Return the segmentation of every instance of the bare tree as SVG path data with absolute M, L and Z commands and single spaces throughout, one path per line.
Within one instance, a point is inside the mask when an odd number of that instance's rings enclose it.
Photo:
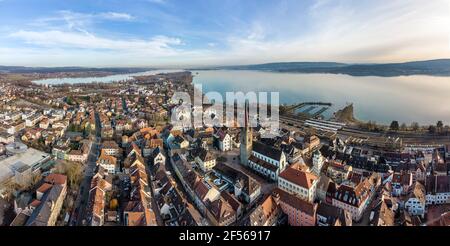
M 402 123 L 400 127 L 401 132 L 402 131 L 406 131 L 407 129 L 407 125 L 404 123 Z
M 441 131 L 442 133 L 443 127 L 444 126 L 442 121 L 438 121 L 436 125 L 437 129 L 437 130 L 440 134 Z
M 63 174 L 67 176 L 69 187 L 73 188 L 77 187 L 81 180 L 82 176 L 83 169 L 81 165 L 81 164 L 74 162 L 64 161 L 59 163 L 55 166 L 57 174 L 58 173 Z
M 414 121 L 411 125 L 412 130 L 415 131 L 419 130 L 420 126 L 419 127 L 419 123 L 415 122 Z

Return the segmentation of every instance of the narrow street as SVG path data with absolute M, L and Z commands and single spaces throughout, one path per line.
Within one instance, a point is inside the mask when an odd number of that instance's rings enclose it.
M 157 223 L 160 226 L 164 226 L 164 223 L 158 206 L 155 197 L 154 189 L 155 191 L 155 189 L 153 180 L 150 180 L 149 188 L 150 188 L 151 197 L 150 201 L 151 205 L 151 209 L 154 211 Z M 146 166 L 146 170 L 148 174 L 151 174 L 150 177 L 153 177 L 154 175 L 149 164 L 149 162 L 150 161 L 146 160 L 147 165 Z
M 70 222 L 69 225 L 73 226 L 76 225 L 82 225 L 86 210 L 86 204 L 88 200 L 90 187 L 92 178 L 94 174 L 96 167 L 96 162 L 98 158 L 100 147 L 101 149 L 101 126 L 99 116 L 97 112 L 95 112 L 96 126 L 96 132 L 95 141 L 93 141 L 86 165 L 85 164 L 84 176 L 82 181 L 80 185 L 79 193 L 75 202 L 75 209 Z

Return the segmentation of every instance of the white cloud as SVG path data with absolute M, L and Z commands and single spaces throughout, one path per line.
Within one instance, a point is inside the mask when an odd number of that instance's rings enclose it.
M 24 57 L 28 53 L 34 60 L 40 57 L 43 62 L 63 61 L 66 55 L 66 65 L 83 65 L 97 62 L 97 65 L 119 65 L 123 63 L 130 65 L 186 64 L 190 66 L 197 65 L 241 64 L 283 61 L 330 61 L 353 62 L 390 62 L 429 59 L 450 57 L 450 20 L 448 0 L 437 0 L 425 2 L 421 0 L 394 0 L 381 4 L 374 2 L 356 2 L 320 0 L 305 13 L 304 19 L 308 19 L 308 31 L 304 30 L 302 25 L 282 25 L 283 21 L 287 23 L 293 21 L 288 15 L 276 15 L 277 21 L 267 18 L 249 20 L 248 24 L 239 21 L 237 27 L 228 32 L 205 30 L 206 36 L 210 35 L 214 39 L 207 39 L 202 49 L 192 48 L 184 44 L 189 37 L 182 39 L 160 35 L 147 38 L 117 38 L 96 34 L 93 22 L 105 20 L 124 21 L 136 21 L 134 16 L 124 13 L 109 12 L 89 14 L 66 11 L 58 12 L 58 16 L 39 20 L 43 28 L 25 29 L 8 33 L 7 37 L 33 45 L 31 49 L 12 49 L 5 53 L 1 52 L 0 63 L 19 56 Z
M 70 29 L 81 29 L 83 30 L 87 27 L 91 26 L 93 23 L 101 21 L 123 21 L 128 22 L 136 20 L 136 17 L 127 13 L 113 12 L 87 13 L 83 13 L 75 12 L 67 10 L 62 10 L 57 12 L 55 16 L 39 18 L 32 22 L 31 25 L 46 28 L 56 28 L 62 25 L 66 25 Z
M 15 42 L 19 41 L 28 44 L 22 48 L 1 48 L 0 64 L 10 64 L 12 60 L 24 62 L 18 64 L 31 64 L 35 61 L 40 61 L 41 65 L 55 66 L 62 65 L 89 65 L 93 66 L 101 64 L 119 66 L 126 63 L 130 65 L 147 65 L 153 60 L 163 61 L 170 58 L 183 55 L 187 57 L 199 55 L 196 51 L 186 51 L 181 48 L 186 44 L 179 38 L 162 35 L 157 35 L 146 38 L 121 38 L 98 35 L 93 22 L 100 20 L 114 20 L 127 21 L 136 19 L 129 14 L 114 12 L 107 12 L 88 14 L 69 11 L 59 11 L 57 15 L 53 17 L 41 18 L 33 23 L 40 28 L 15 30 L 7 29 L 3 38 Z
M 20 30 L 20 31 L 10 34 L 10 37 L 22 40 L 29 44 L 55 48 L 88 49 L 105 49 L 110 50 L 152 53 L 162 55 L 172 55 L 177 50 L 172 47 L 182 45 L 182 41 L 177 38 L 162 36 L 156 36 L 148 40 L 138 39 L 110 39 L 96 36 L 90 33 L 72 32 L 67 32 L 55 30 L 49 31 L 28 31 Z
M 102 13 L 95 15 L 94 14 L 94 18 L 96 16 L 107 19 L 112 20 L 125 20 L 127 21 L 135 19 L 136 18 L 131 15 L 126 13 L 110 12 L 105 12 L 107 13 Z
M 304 60 L 317 61 L 370 62 L 390 62 L 450 57 L 449 33 L 450 19 L 448 12 L 448 0 L 439 0 L 426 2 L 418 0 L 414 1 L 395 0 L 382 4 L 373 4 L 362 3 L 356 6 L 354 2 L 341 1 L 339 5 L 334 1 L 321 0 L 317 2 L 310 10 L 312 30 L 306 34 L 300 30 L 301 26 L 291 29 L 283 29 L 283 31 L 293 35 L 268 38 L 270 34 L 265 27 L 270 25 L 270 20 L 265 23 L 251 24 L 249 33 L 229 36 L 227 42 L 230 49 L 221 56 L 223 62 L 227 59 L 229 63 L 247 63 L 281 61 L 300 61 Z

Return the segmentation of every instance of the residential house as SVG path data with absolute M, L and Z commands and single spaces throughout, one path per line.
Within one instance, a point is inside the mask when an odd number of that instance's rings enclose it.
M 25 225 L 30 226 L 55 226 L 57 219 L 62 207 L 67 191 L 67 178 L 65 175 L 57 174 L 49 174 L 44 180 L 45 183 L 38 189 L 39 193 L 37 191 L 37 198 L 40 202 L 38 206 L 34 209 L 32 213 L 28 219 Z
M 36 129 L 32 128 L 34 129 L 27 129 L 23 135 L 22 134 L 21 140 L 25 142 L 30 142 L 36 140 L 37 140 L 42 137 L 41 133 L 41 129 Z
M 252 226 L 276 226 L 279 218 L 282 212 L 280 206 L 272 195 L 270 195 L 259 205 L 258 205 L 256 209 L 252 212 L 251 213 L 249 217 L 249 225 Z
M 145 165 L 145 161 L 143 157 L 138 153 L 140 152 L 132 151 L 126 158 L 124 162 L 124 166 L 125 172 L 129 172 L 128 171 L 131 167 L 136 165 L 140 165 L 144 166 Z
M 150 163 L 153 165 L 164 165 L 166 161 L 166 158 L 162 151 L 163 150 L 159 147 L 155 147 L 153 151 L 149 157 Z
M 25 121 L 25 126 L 28 127 L 33 127 L 41 121 L 43 117 L 43 115 L 37 113 L 37 114 L 32 115 L 34 116 L 28 117 Z
M 206 200 L 205 204 L 207 213 L 206 213 L 209 220 L 214 226 L 227 226 L 231 225 L 237 221 L 237 213 L 233 208 L 229 202 L 221 195 L 219 198 L 214 200 L 215 201 Z
M 18 121 L 14 123 L 9 126 L 9 128 L 7 128 L 7 133 L 11 134 L 12 135 L 13 135 L 18 132 L 19 132 L 24 129 L 25 129 L 25 121 Z
M 102 151 L 104 151 L 106 155 L 117 157 L 120 157 L 122 151 L 118 144 L 114 141 L 104 141 L 102 144 Z
M 402 172 L 400 173 L 394 173 L 392 179 L 391 184 L 392 182 L 392 195 L 394 196 L 398 196 L 405 195 L 409 192 L 409 188 L 412 186 L 413 182 L 413 174 L 411 173 Z
M 340 162 L 334 160 L 328 162 L 328 166 L 326 172 L 327 176 L 331 178 L 333 181 L 339 184 L 348 179 L 349 175 L 352 171 L 353 170 L 352 166 L 346 165 Z
M 222 191 L 221 194 L 222 198 L 227 202 L 229 203 L 231 207 L 235 212 L 238 219 L 242 216 L 244 211 L 243 204 L 240 202 L 238 200 L 235 196 L 227 191 Z
M 102 149 L 101 154 L 97 161 L 97 166 L 100 166 L 108 171 L 108 173 L 113 174 L 120 170 L 119 169 L 117 158 L 113 156 L 107 155 L 105 151 L 103 151 Z
M 201 213 L 206 216 L 207 214 L 207 210 L 206 203 L 207 201 L 212 202 L 218 200 L 220 196 L 220 192 L 216 187 L 212 186 L 206 182 L 201 178 L 198 176 L 194 176 L 195 179 L 191 181 L 190 186 L 194 192 L 195 196 L 194 197 L 194 202 Z
M 138 162 L 134 162 L 130 168 L 130 180 L 131 184 L 130 195 L 130 199 L 126 205 L 123 211 L 124 223 L 127 226 L 157 226 L 156 217 L 154 212 L 151 207 L 151 198 L 150 189 L 148 185 L 148 178 L 144 164 Z M 137 155 L 134 152 L 133 155 Z
M 288 163 L 292 164 L 297 162 L 300 161 L 300 160 L 302 156 L 302 152 L 300 148 L 299 150 L 299 145 L 301 148 L 301 143 L 293 142 L 289 143 L 291 144 L 281 144 L 281 148 L 285 154 L 287 159 Z
M 112 139 L 114 136 L 114 130 L 113 128 L 109 126 L 110 127 L 106 126 L 108 127 L 102 127 L 101 131 L 101 135 L 102 139 Z
M 55 146 L 53 146 L 52 150 L 52 154 L 56 159 L 61 160 L 66 160 L 68 159 L 67 156 L 71 150 L 67 143 L 58 142 Z
M 288 221 L 289 225 L 294 226 L 315 226 L 316 222 L 316 213 L 317 205 L 304 200 L 283 190 L 277 188 L 273 191 L 273 195 L 277 203 L 279 203 L 282 210 L 288 217 Z
M 225 131 L 221 129 L 219 129 L 214 136 L 215 139 L 217 143 L 218 149 L 224 152 L 226 151 L 230 151 L 232 148 L 232 140 L 230 135 Z
M 216 157 L 210 152 L 204 149 L 200 149 L 199 153 L 198 154 L 195 158 L 196 163 L 197 163 L 202 171 L 206 172 L 212 170 L 212 169 L 216 164 Z
M 142 129 L 148 127 L 148 122 L 146 120 L 140 119 L 136 121 L 136 126 L 138 129 Z
M 111 190 L 112 184 L 105 179 L 101 173 L 97 173 L 92 179 L 91 183 L 91 187 L 89 191 L 89 196 L 86 209 L 86 221 L 89 226 L 103 226 L 105 219 L 105 196 L 107 191 Z
M 173 140 L 169 145 L 171 149 L 187 149 L 185 148 L 189 147 L 189 142 L 183 137 L 184 136 L 178 135 L 174 137 Z
M 249 176 L 242 173 L 239 173 L 236 177 L 234 181 L 234 190 L 235 196 L 241 198 L 244 202 L 248 204 L 252 204 L 260 197 L 261 193 L 261 184 L 253 178 Z
M 68 161 L 84 163 L 87 159 L 83 154 L 84 153 L 80 150 L 71 150 L 67 155 L 67 159 Z
M 427 174 L 427 167 L 424 161 L 423 160 L 419 162 L 418 161 L 414 175 L 414 181 L 416 181 L 425 182 L 425 181 Z
M 161 139 L 156 138 L 153 138 L 146 140 L 145 147 L 144 145 L 143 151 L 143 155 L 144 157 L 148 157 L 153 151 L 154 149 L 158 147 L 161 149 L 163 149 L 163 140 Z
M 7 144 L 13 143 L 14 141 L 14 135 L 4 132 L 0 132 L 0 143 Z
M 431 175 L 426 177 L 426 205 L 443 204 L 449 204 L 450 202 L 450 176 L 436 175 Z
M 371 219 L 371 225 L 378 226 L 395 226 L 395 212 L 393 208 L 393 201 L 389 198 L 386 199 L 382 198 L 380 202 L 378 204 L 372 211 L 370 216 L 369 219 Z
M 419 216 L 423 218 L 425 213 L 426 199 L 426 191 L 424 185 L 419 182 L 416 181 L 412 187 L 411 186 L 410 192 L 406 199 L 404 206 L 406 211 L 408 211 L 409 214 L 413 216 Z
M 49 119 L 46 117 L 44 117 L 39 123 L 39 127 L 43 129 L 48 129 L 49 127 Z
M 315 198 L 316 189 L 319 178 L 312 173 L 302 170 L 301 164 L 294 164 L 287 168 L 282 172 L 280 174 L 278 180 L 278 187 L 283 190 L 290 193 L 295 195 L 305 200 L 310 202 L 314 202 Z
M 319 226 L 351 226 L 352 224 L 352 219 L 351 214 L 349 214 L 346 210 L 336 207 L 324 202 L 320 202 L 317 207 L 316 216 L 316 225 Z
M 371 177 L 366 178 L 361 182 L 355 186 L 350 184 L 343 184 L 336 188 L 335 187 L 335 191 L 331 194 L 331 199 L 332 205 L 338 207 L 347 211 L 351 213 L 353 220 L 359 221 L 370 202 L 375 193 L 376 188 L 380 185 L 380 177 L 374 173 Z

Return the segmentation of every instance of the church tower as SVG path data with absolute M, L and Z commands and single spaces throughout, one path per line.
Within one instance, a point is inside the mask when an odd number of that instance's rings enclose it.
M 244 125 L 241 129 L 240 138 L 240 159 L 241 165 L 247 166 L 248 164 L 248 160 L 252 153 L 252 145 L 253 139 L 251 126 L 250 128 L 249 123 L 249 105 L 247 100 L 245 103 L 245 110 L 244 108 L 245 114 Z

